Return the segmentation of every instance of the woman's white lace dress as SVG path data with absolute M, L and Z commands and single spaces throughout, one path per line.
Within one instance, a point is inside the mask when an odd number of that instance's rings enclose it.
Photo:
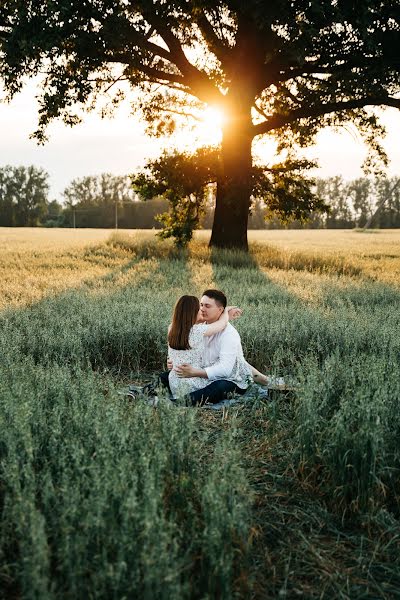
M 178 350 L 168 347 L 168 357 L 172 362 L 174 367 L 181 364 L 186 363 L 190 364 L 195 368 L 203 368 L 202 362 L 204 346 L 204 334 L 208 326 L 204 323 L 192 325 L 189 335 L 189 341 L 190 349 L 186 350 Z M 175 398 L 181 397 L 193 391 L 204 388 L 213 381 L 206 378 L 195 377 L 189 378 L 179 378 L 173 369 L 169 374 L 169 381 L 171 392 Z

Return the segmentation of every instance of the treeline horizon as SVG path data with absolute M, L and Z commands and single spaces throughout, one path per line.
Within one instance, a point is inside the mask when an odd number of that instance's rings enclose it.
M 106 173 L 73 179 L 63 192 L 64 203 L 49 199 L 49 175 L 44 169 L 33 166 L 0 166 L 0 227 L 37 227 L 149 229 L 161 229 L 162 225 L 156 216 L 169 211 L 169 202 L 161 196 L 145 201 L 135 192 L 129 175 L 119 176 Z M 400 177 L 383 177 L 377 178 L 363 177 L 348 181 L 339 175 L 331 177 L 315 179 L 315 192 L 330 208 L 329 214 L 311 213 L 307 222 L 294 221 L 283 224 L 279 218 L 265 206 L 262 198 L 254 198 L 249 219 L 248 229 L 318 229 L 323 228 L 336 229 L 363 227 L 367 224 L 374 228 L 400 228 Z M 207 205 L 201 223 L 201 228 L 208 229 L 212 227 L 215 203 L 211 200 Z

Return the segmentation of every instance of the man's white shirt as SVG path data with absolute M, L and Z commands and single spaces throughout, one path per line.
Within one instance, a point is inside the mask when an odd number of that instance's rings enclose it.
M 207 374 L 207 377 L 211 380 L 221 379 L 233 381 L 240 387 L 244 389 L 248 387 L 249 379 L 250 375 L 248 365 L 244 359 L 240 336 L 236 329 L 229 323 L 224 330 L 212 336 L 204 337 L 203 367 Z

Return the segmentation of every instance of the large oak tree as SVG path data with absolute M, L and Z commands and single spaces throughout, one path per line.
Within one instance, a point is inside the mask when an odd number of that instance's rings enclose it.
M 220 148 L 203 146 L 193 152 L 176 150 L 162 153 L 157 159 L 148 161 L 144 170 L 131 176 L 134 189 L 146 200 L 162 195 L 169 203 L 169 210 L 158 217 L 164 228 L 159 234 L 162 238 L 173 238 L 177 246 L 185 247 L 192 238 L 194 230 L 199 228 L 201 220 L 213 203 L 216 188 L 221 178 L 222 161 Z M 280 222 L 301 221 L 309 220 L 311 214 L 329 212 L 330 208 L 316 191 L 316 180 L 306 176 L 308 171 L 316 164 L 306 160 L 293 160 L 287 158 L 283 163 L 276 162 L 272 165 L 254 165 L 250 173 L 250 191 L 252 195 L 251 212 L 259 202 L 268 209 L 269 216 L 277 217 Z
M 400 11 L 399 0 L 272 0 L 221 1 L 181 0 L 6 0 L 1 3 L 0 14 L 1 57 L 0 74 L 11 97 L 29 77 L 44 74 L 37 138 L 43 139 L 43 131 L 51 119 L 61 117 L 70 125 L 78 121 L 73 106 L 93 104 L 100 93 L 109 92 L 113 83 L 127 80 L 131 87 L 138 90 L 136 104 L 156 133 L 174 129 L 176 119 L 204 103 L 221 107 L 226 114 L 221 151 L 222 165 L 218 181 L 216 206 L 211 245 L 247 248 L 247 223 L 251 189 L 252 143 L 257 136 L 272 135 L 277 137 L 281 149 L 310 144 L 320 127 L 354 122 L 376 155 L 383 152 L 377 140 L 382 131 L 371 108 L 379 106 L 400 107 Z M 119 91 L 113 99 L 118 102 Z

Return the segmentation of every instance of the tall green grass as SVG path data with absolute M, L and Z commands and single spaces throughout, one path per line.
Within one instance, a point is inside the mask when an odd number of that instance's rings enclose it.
M 327 496 L 327 501 L 334 509 L 352 513 L 363 511 L 372 513 L 382 506 L 388 506 L 398 517 L 400 506 L 399 500 L 400 452 L 399 440 L 400 422 L 398 411 L 400 392 L 400 366 L 393 356 L 374 356 L 370 354 L 361 354 L 344 357 L 337 353 L 330 355 L 320 366 L 316 360 L 308 359 L 300 369 L 302 381 L 296 405 L 296 438 L 298 460 L 303 469 L 303 476 L 312 476 L 320 488 Z
M 111 379 L 97 377 L 89 371 L 53 363 L 42 367 L 25 358 L 18 364 L 1 367 L 1 467 L 2 497 L 0 557 L 2 583 L 10 595 L 16 594 L 26 598 L 136 597 L 149 598 L 203 598 L 213 591 L 220 597 L 232 598 L 235 573 L 240 556 L 246 553 L 250 497 L 247 483 L 232 441 L 233 430 L 214 439 L 199 429 L 195 411 L 173 409 L 161 403 L 157 411 L 143 403 L 131 404 L 117 396 Z
M 5 597 L 44 598 L 171 598 L 294 597 L 296 588 L 306 597 L 364 597 L 368 590 L 384 595 L 383 574 L 392 582 L 396 576 L 389 566 L 399 541 L 400 455 L 398 443 L 400 431 L 400 321 L 398 288 L 371 280 L 351 261 L 303 252 L 289 256 L 282 250 L 254 246 L 252 254 L 209 251 L 203 242 L 195 240 L 187 252 L 178 253 L 171 244 L 115 235 L 107 242 L 81 250 L 86 262 L 111 265 L 107 273 L 25 307 L 4 309 L 0 314 L 1 533 L 0 548 L 0 579 Z M 217 417 L 195 410 L 173 409 L 162 402 L 156 411 L 142 402 L 133 404 L 117 395 L 117 388 L 133 378 L 145 378 L 165 365 L 167 327 L 176 298 L 183 293 L 199 294 L 211 285 L 223 289 L 231 302 L 243 307 L 243 317 L 235 323 L 241 334 L 246 357 L 257 368 L 297 379 L 300 386 L 292 396 L 251 404 Z M 313 543 L 304 541 L 315 535 L 314 515 L 329 524 L 329 540 L 339 540 L 352 571 L 346 584 L 337 558 L 325 588 L 317 575 L 318 561 L 313 544 L 322 544 L 322 533 Z M 365 550 L 364 533 L 350 534 L 358 562 L 348 550 L 349 526 L 377 532 L 382 544 Z M 363 568 L 379 555 L 381 575 Z M 120 264 L 112 258 L 124 256 Z

